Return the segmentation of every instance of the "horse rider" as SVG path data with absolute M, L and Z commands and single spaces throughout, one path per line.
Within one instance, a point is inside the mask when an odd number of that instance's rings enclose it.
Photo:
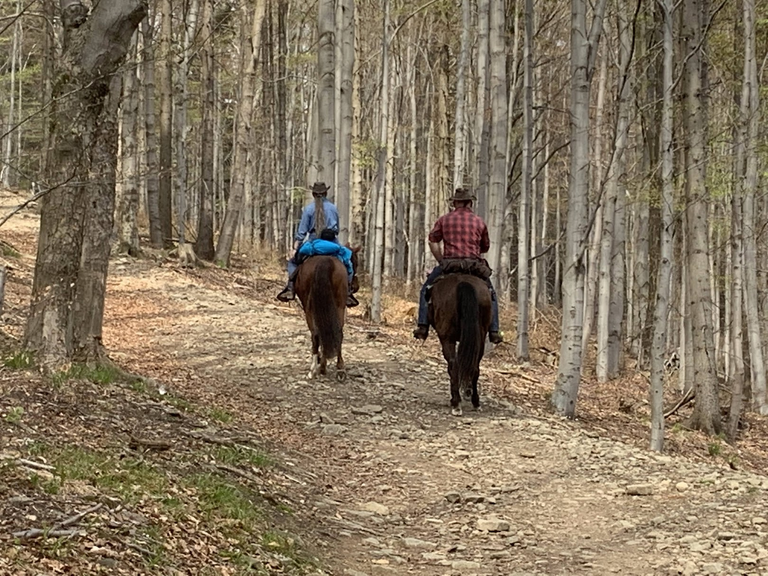
M 419 308 L 416 328 L 413 333 L 415 338 L 423 340 L 427 338 L 429 329 L 428 317 L 427 290 L 443 272 L 441 265 L 444 259 L 470 259 L 485 262 L 481 255 L 490 249 L 490 241 L 487 227 L 482 218 L 472 212 L 473 201 L 477 200 L 467 187 L 458 187 L 451 199 L 454 209 L 437 220 L 428 237 L 430 249 L 438 264 L 430 273 L 420 291 Z M 490 341 L 496 345 L 504 340 L 499 330 L 498 305 L 494 288 L 489 278 L 485 278 L 486 282 L 491 294 L 492 308 L 492 318 L 488 336 Z M 441 250 L 440 242 L 444 243 Z
M 288 302 L 295 299 L 294 283 L 299 264 L 303 260 L 299 254 L 299 250 L 305 242 L 316 240 L 319 228 L 324 240 L 327 240 L 339 246 L 338 256 L 349 270 L 350 266 L 344 260 L 344 247 L 338 244 L 339 217 L 337 208 L 327 197 L 329 187 L 323 182 L 315 182 L 311 188 L 313 199 L 304 209 L 294 240 L 293 248 L 294 254 L 287 262 L 288 281 L 283 290 L 277 295 L 277 299 L 284 302 Z M 348 288 L 347 306 L 351 307 L 359 304 L 352 292 L 352 276 L 350 273 Z M 316 219 L 316 209 L 322 205 L 322 214 Z

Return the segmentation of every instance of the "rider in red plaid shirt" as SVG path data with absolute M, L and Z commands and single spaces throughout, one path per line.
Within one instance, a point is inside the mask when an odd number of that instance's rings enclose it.
M 452 200 L 455 209 L 438 219 L 428 237 L 430 248 L 438 264 L 429 275 L 421 290 L 417 326 L 413 336 L 419 339 L 426 339 L 429 330 L 426 291 L 442 273 L 441 265 L 443 258 L 454 259 L 482 259 L 481 255 L 489 250 L 490 242 L 487 227 L 482 218 L 472 212 L 472 203 L 475 198 L 467 188 L 457 188 Z M 489 340 L 494 343 L 500 343 L 502 339 L 499 328 L 497 299 L 491 281 L 486 279 L 491 294 L 492 306 L 492 319 L 489 331 Z M 444 245 L 441 251 L 440 242 Z

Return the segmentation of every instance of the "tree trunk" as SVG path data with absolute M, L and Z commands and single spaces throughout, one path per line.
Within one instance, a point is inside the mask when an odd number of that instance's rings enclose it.
M 242 216 L 246 186 L 247 160 L 252 140 L 252 121 L 254 106 L 254 88 L 258 57 L 258 50 L 261 44 L 261 32 L 266 10 L 266 0 L 258 0 L 255 5 L 251 23 L 250 34 L 247 35 L 248 7 L 243 5 L 241 9 L 241 18 L 243 18 L 243 39 L 241 45 L 241 95 L 236 108 L 235 122 L 236 124 L 233 162 L 230 181 L 230 195 L 215 253 L 215 261 L 221 266 L 229 266 L 230 258 L 236 232 Z
M 721 419 L 719 407 L 718 384 L 715 369 L 711 295 L 708 270 L 707 203 L 709 198 L 705 178 L 706 129 L 702 90 L 702 57 L 704 40 L 701 20 L 702 10 L 702 0 L 685 0 L 683 4 L 683 36 L 687 42 L 687 53 L 684 74 L 684 120 L 686 131 L 686 178 L 685 187 L 687 206 L 686 218 L 688 302 L 691 316 L 694 376 L 696 399 L 690 425 L 709 434 L 718 434 L 721 429 Z
M 201 184 L 199 194 L 199 207 L 197 237 L 194 249 L 198 257 L 204 260 L 213 261 L 215 254 L 214 246 L 213 211 L 214 184 L 213 171 L 213 115 L 215 82 L 214 73 L 214 29 L 212 25 L 213 0 L 203 0 L 203 18 L 201 27 L 203 43 L 203 48 L 201 54 L 201 88 L 202 92 L 201 105 L 202 109 L 201 132 Z
M 591 29 L 587 31 L 586 14 L 586 0 L 572 0 L 571 60 L 571 150 L 566 237 L 566 252 L 562 285 L 563 316 L 559 367 L 552 402 L 557 413 L 571 418 L 575 416 L 580 379 L 582 356 L 581 340 L 582 336 L 585 274 L 584 258 L 588 236 L 589 137 L 589 111 L 590 89 L 595 57 L 602 29 L 602 20 L 607 0 L 600 0 L 595 9 Z
M 454 122 L 454 167 L 452 180 L 454 188 L 464 183 L 464 172 L 466 137 L 465 111 L 466 107 L 466 78 L 469 55 L 469 48 L 471 23 L 470 0 L 462 0 L 462 18 L 461 43 L 457 67 L 456 100 L 456 108 Z
M 9 188 L 16 183 L 16 171 L 12 168 L 19 163 L 12 163 L 13 145 L 13 139 L 15 127 L 15 112 L 16 82 L 18 55 L 20 49 L 21 19 L 17 18 L 14 22 L 14 27 L 13 36 L 11 42 L 10 71 L 9 78 L 10 84 L 8 93 L 9 97 L 7 112 L 7 127 L 4 143 L 4 160 L 0 172 L 0 179 L 4 188 Z M 16 7 L 16 13 L 21 15 L 22 7 L 21 0 L 17 0 Z
M 744 242 L 744 262 L 748 264 L 744 270 L 744 297 L 746 308 L 749 312 L 747 316 L 752 394 L 752 401 L 755 408 L 761 415 L 768 415 L 768 398 L 766 398 L 766 375 L 761 328 L 758 313 L 751 313 L 759 310 L 757 276 L 757 267 L 751 264 L 757 262 L 756 238 L 758 233 L 755 216 L 755 191 L 758 185 L 758 151 L 760 116 L 759 90 L 755 46 L 755 0 L 743 0 L 745 50 L 744 63 L 744 80 L 742 100 L 741 122 L 743 123 L 745 166 L 743 182 L 743 220 Z
M 500 0 L 489 0 L 489 13 L 490 30 L 489 39 L 490 61 L 490 97 L 492 113 L 490 148 L 490 171 L 488 195 L 488 227 L 491 245 L 488 255 L 489 266 L 495 271 L 493 278 L 497 291 L 501 290 L 501 280 L 499 276 L 501 271 L 501 257 L 507 189 L 507 142 L 508 138 L 507 127 L 507 97 L 505 1 Z
M 317 109 L 319 156 L 317 179 L 326 183 L 335 195 L 335 188 L 336 153 L 335 128 L 335 19 L 334 0 L 319 0 L 318 7 L 318 66 L 317 70 L 318 78 Z
M 54 92 L 52 173 L 60 174 L 64 182 L 75 182 L 54 189 L 42 199 L 40 230 L 31 305 L 25 336 L 26 346 L 36 351 L 42 366 L 48 369 L 60 368 L 73 358 L 88 359 L 101 350 L 101 329 L 115 194 L 115 174 L 118 132 L 116 119 L 120 85 L 119 76 L 115 73 L 130 47 L 131 37 L 146 13 L 146 4 L 141 1 L 101 0 L 91 12 L 78 0 L 62 0 L 62 21 L 64 28 L 64 51 L 58 63 Z
M 343 245 L 348 240 L 351 220 L 350 199 L 352 149 L 353 106 L 353 78 L 355 59 L 355 5 L 354 0 L 339 0 L 340 22 L 337 37 L 337 41 L 340 45 L 341 62 L 339 67 L 341 74 L 340 82 L 339 107 L 340 116 L 339 121 L 338 163 L 338 175 L 336 181 L 336 204 L 340 215 L 339 232 L 339 240 Z
M 173 150 L 172 129 L 173 85 L 172 80 L 173 60 L 172 41 L 172 5 L 171 0 L 161 0 L 161 13 L 162 21 L 160 43 L 160 59 L 159 79 L 160 89 L 159 140 L 159 211 L 163 245 L 168 248 L 173 244 L 172 212 L 172 154 Z
M 651 428 L 650 449 L 660 452 L 664 449 L 664 410 L 663 403 L 666 347 L 672 264 L 674 252 L 673 238 L 675 189 L 674 176 L 673 122 L 674 114 L 673 74 L 674 70 L 674 43 L 673 38 L 674 16 L 674 0 L 664 0 L 662 7 L 664 12 L 663 27 L 663 97 L 659 146 L 662 163 L 661 169 L 662 189 L 661 207 L 662 211 L 662 227 L 659 268 L 657 277 L 656 298 L 654 313 L 654 329 L 651 358 L 651 384 L 650 388 Z
M 533 16 L 533 0 L 525 0 L 523 64 L 524 71 L 523 88 L 523 130 L 521 192 L 518 216 L 518 264 L 517 273 L 518 279 L 517 292 L 518 308 L 517 331 L 517 356 L 520 361 L 529 360 L 529 347 L 528 334 L 530 278 L 529 274 L 530 242 L 530 206 L 532 193 L 533 131 Z
M 135 257 L 139 255 L 139 235 L 137 218 L 139 205 L 139 196 L 138 177 L 139 165 L 138 161 L 137 128 L 139 100 L 136 73 L 136 66 L 131 65 L 125 70 L 123 85 L 122 124 L 122 183 L 116 211 L 116 221 L 117 250 Z M 130 53 L 136 55 L 137 35 L 135 35 Z
M 159 184 L 156 122 L 155 113 L 155 55 L 153 35 L 153 29 L 149 17 L 142 22 L 143 47 L 144 122 L 146 149 L 146 175 L 147 213 L 149 222 L 150 244 L 155 248 L 162 248 L 164 243 L 163 229 L 160 205 L 160 197 Z
M 476 109 L 474 122 L 473 159 L 473 164 L 475 168 L 473 172 L 473 181 L 478 199 L 476 213 L 487 220 L 487 201 L 489 161 L 490 128 L 489 107 L 490 97 L 488 80 L 490 68 L 488 64 L 489 58 L 489 17 L 490 13 L 489 0 L 477 0 L 477 76 Z
M 387 147 L 389 112 L 389 29 L 390 7 L 389 0 L 381 0 L 383 15 L 382 48 L 380 79 L 380 118 L 378 140 L 377 174 L 376 178 L 375 231 L 373 253 L 371 321 L 375 323 L 381 323 L 382 276 L 384 244 L 385 189 L 386 183 Z

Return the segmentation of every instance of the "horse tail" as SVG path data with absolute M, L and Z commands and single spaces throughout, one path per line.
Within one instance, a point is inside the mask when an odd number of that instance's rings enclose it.
M 314 226 L 316 237 L 319 238 L 321 233 L 326 227 L 326 221 L 324 209 L 324 201 L 322 196 L 316 196 L 314 202 L 315 207 L 314 214 Z
M 326 359 L 336 357 L 341 347 L 342 337 L 342 329 L 335 300 L 332 279 L 334 268 L 334 261 L 329 258 L 322 258 L 317 264 L 311 289 L 312 312 L 315 329 L 319 337 L 322 354 Z
M 470 283 L 460 282 L 457 287 L 457 306 L 460 334 L 457 356 L 458 379 L 460 386 L 471 386 L 479 366 L 481 348 L 484 344 L 481 331 L 479 312 L 479 303 L 475 289 Z

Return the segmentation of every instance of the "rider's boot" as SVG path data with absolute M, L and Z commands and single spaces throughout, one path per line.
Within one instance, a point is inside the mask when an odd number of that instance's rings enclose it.
M 498 331 L 488 332 L 488 337 L 490 342 L 494 344 L 499 344 L 503 342 L 503 335 Z
M 419 324 L 413 333 L 414 338 L 422 340 L 426 340 L 428 333 L 429 329 L 429 325 Z
M 348 291 L 346 305 L 348 307 L 354 307 L 359 305 L 359 302 L 354 295 L 352 291 L 352 286 L 350 285 L 352 284 L 348 285 Z
M 288 302 L 295 299 L 294 280 L 289 280 L 286 285 L 284 289 L 275 297 L 282 302 Z

